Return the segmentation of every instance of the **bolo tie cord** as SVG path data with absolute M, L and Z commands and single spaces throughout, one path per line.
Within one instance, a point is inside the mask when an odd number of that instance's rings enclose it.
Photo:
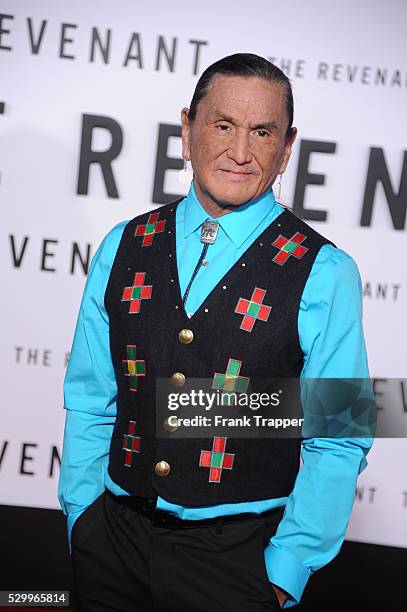
M 205 243 L 198 261 L 196 265 L 188 285 L 185 291 L 183 298 L 183 302 L 184 308 L 193 281 L 196 276 L 209 247 L 209 243 Z

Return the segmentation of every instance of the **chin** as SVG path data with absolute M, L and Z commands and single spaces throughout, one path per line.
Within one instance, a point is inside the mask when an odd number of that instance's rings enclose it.
M 213 199 L 224 205 L 230 205 L 232 206 L 241 205 L 255 198 L 256 196 L 256 190 L 252 185 L 251 187 L 247 186 L 246 187 L 235 185 L 237 186 L 232 185 L 228 182 L 226 183 L 222 182 L 213 186 L 213 189 L 209 189 L 208 192 Z

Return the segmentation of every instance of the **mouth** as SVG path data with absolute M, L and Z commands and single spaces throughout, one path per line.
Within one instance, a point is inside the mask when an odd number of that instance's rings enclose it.
M 254 175 L 254 173 L 250 172 L 245 172 L 235 171 L 220 169 L 220 171 L 223 175 L 231 180 L 246 180 L 250 177 Z

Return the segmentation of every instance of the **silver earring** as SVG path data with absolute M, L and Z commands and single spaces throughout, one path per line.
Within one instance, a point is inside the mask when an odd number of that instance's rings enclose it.
M 279 202 L 281 198 L 281 189 L 282 175 L 280 172 L 279 179 L 277 187 L 277 194 L 276 198 Z
M 188 163 L 186 159 L 187 158 L 184 158 L 184 162 L 183 169 L 178 172 L 178 179 L 182 184 L 186 185 L 190 183 L 192 179 L 193 174 L 191 170 L 188 167 Z

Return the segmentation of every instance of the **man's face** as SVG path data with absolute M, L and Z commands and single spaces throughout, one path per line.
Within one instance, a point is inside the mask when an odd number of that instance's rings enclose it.
M 188 119 L 188 109 L 182 109 L 183 156 L 191 161 L 194 173 L 194 186 L 201 203 L 215 204 L 225 206 L 235 206 L 243 204 L 261 195 L 272 185 L 278 174 L 284 172 L 289 159 L 296 132 L 294 127 L 289 138 L 286 136 L 288 125 L 284 91 L 281 85 L 255 77 L 248 77 L 216 75 L 212 79 L 208 93 L 198 103 L 196 117 L 191 123 Z

